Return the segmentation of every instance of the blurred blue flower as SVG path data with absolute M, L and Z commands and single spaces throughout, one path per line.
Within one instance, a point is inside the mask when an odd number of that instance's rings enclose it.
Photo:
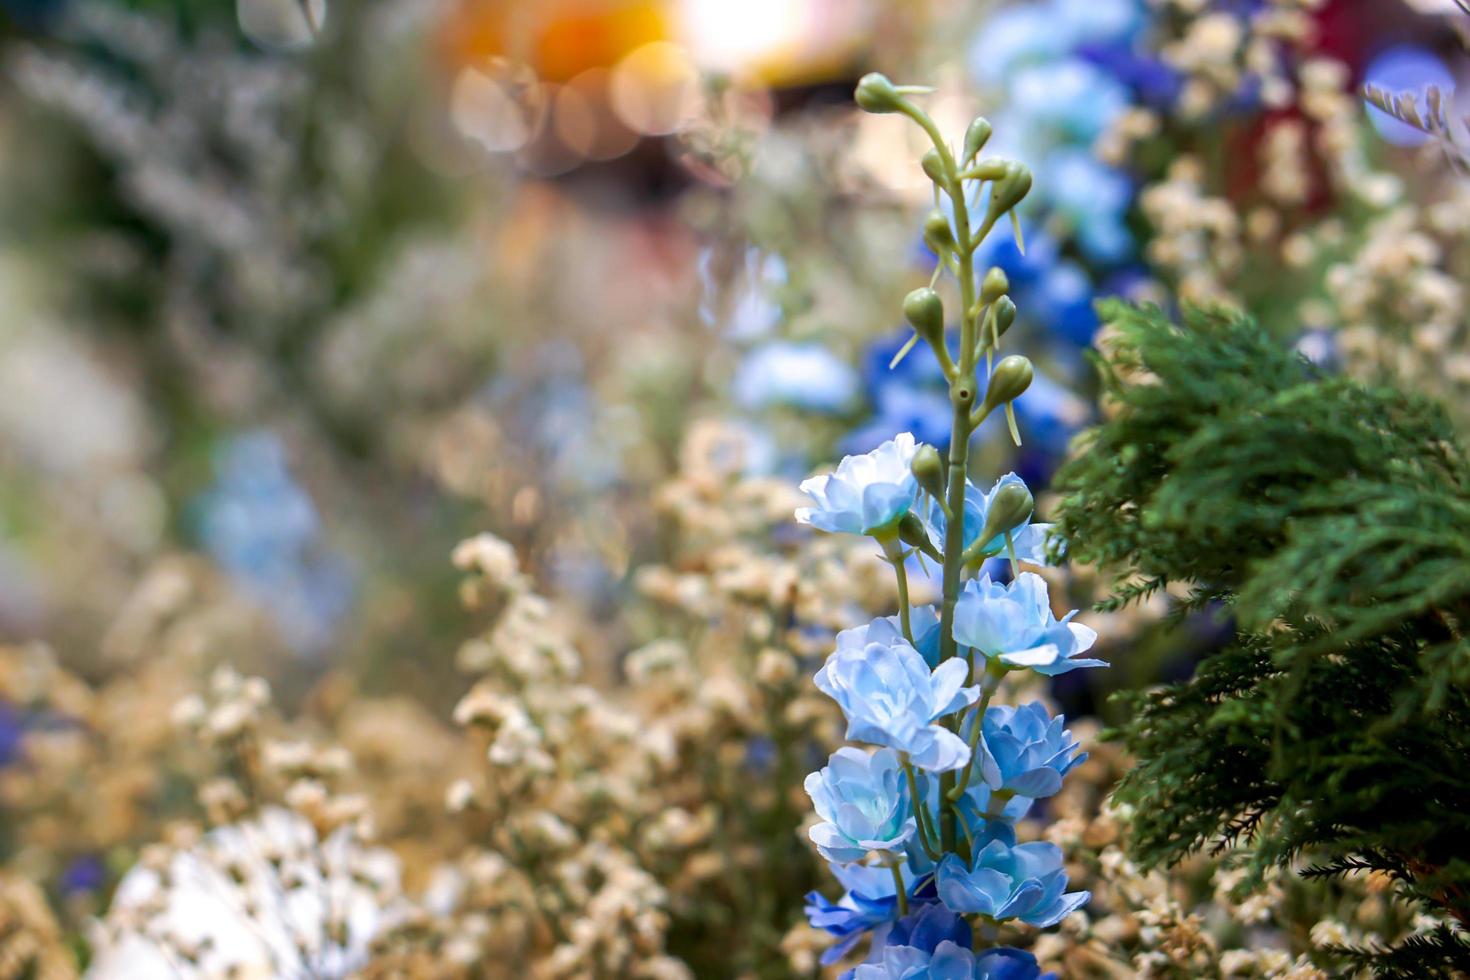
M 753 340 L 771 333 L 781 323 L 783 311 L 775 293 L 789 281 L 787 265 L 781 256 L 751 247 L 746 249 L 727 294 L 714 274 L 714 249 L 703 249 L 697 259 L 697 268 L 702 287 L 699 314 L 704 323 L 711 327 L 723 327 L 726 335 L 735 340 Z M 727 296 L 728 308 L 722 310 L 722 299 Z
M 1087 753 L 1078 753 L 1079 745 L 1065 725 L 1064 716 L 1052 717 L 1040 702 L 1035 701 L 1019 706 L 995 705 L 988 708 L 983 719 L 976 773 L 992 791 L 1003 790 L 1014 795 L 1035 798 L 1052 796 L 1060 790 L 1064 776 L 1087 758 Z M 966 733 L 973 730 L 973 718 L 968 721 Z
M 1059 620 L 1053 615 L 1045 581 L 1034 573 L 1024 571 L 1014 582 L 1004 585 L 993 582 L 987 574 L 967 582 L 957 604 L 954 619 L 954 639 L 988 658 L 997 658 L 1009 667 L 1028 667 L 1050 677 L 1083 667 L 1107 666 L 1102 660 L 1075 658 L 1091 648 L 1096 639 L 1096 632 L 1081 624 L 1070 622 L 1076 611 Z
M 84 855 L 75 859 L 63 870 L 58 883 L 58 888 L 62 895 L 69 897 L 75 895 L 92 893 L 98 891 L 106 881 L 106 870 L 101 860 L 94 855 Z
M 833 474 L 813 477 L 802 482 L 799 489 L 813 499 L 817 506 L 800 508 L 796 512 L 796 521 L 827 531 L 861 534 L 892 530 L 912 508 L 918 493 L 918 484 L 909 467 L 918 447 L 912 434 L 904 432 L 867 454 L 846 456 Z
M 1135 245 L 1124 220 L 1134 197 L 1133 182 L 1126 174 L 1102 163 L 1086 148 L 1077 147 L 1056 150 L 1044 158 L 1038 180 L 1046 189 L 1053 212 L 1063 218 L 1087 258 L 1105 265 L 1122 263 L 1132 257 Z
M 880 749 L 872 754 L 854 747 L 842 747 L 832 754 L 826 767 L 807 776 L 804 786 L 823 822 L 812 826 L 809 835 L 823 857 L 832 862 L 849 863 L 861 860 L 871 851 L 903 851 L 916 832 L 916 822 L 899 756 L 890 749 Z
M 849 634 L 845 644 L 840 633 L 838 647 L 815 676 L 815 685 L 839 704 L 848 722 L 846 737 L 907 752 L 916 766 L 935 772 L 957 769 L 969 760 L 969 747 L 959 736 L 935 722 L 976 702 L 980 688 L 963 686 L 970 669 L 964 658 L 951 658 L 932 671 L 920 652 L 901 638 L 861 643 Z
M 737 403 L 747 410 L 786 407 L 831 414 L 851 408 L 859 395 L 859 379 L 856 371 L 822 344 L 775 341 L 752 349 L 743 359 L 733 379 L 732 392 Z
M 1037 159 L 1041 139 L 1088 146 L 1104 133 L 1131 103 L 1129 93 L 1121 83 L 1093 63 L 1078 57 L 1067 57 L 1018 69 L 1011 78 L 1008 88 L 1007 114 L 1023 118 L 1030 128 L 1016 130 L 1030 144 L 1028 158 Z
M 1052 843 L 1038 842 L 1013 845 L 997 838 L 979 849 L 969 864 L 956 854 L 947 854 L 940 863 L 936 878 L 938 894 L 945 905 L 956 912 L 978 914 L 997 921 L 1018 919 L 1030 925 L 1043 928 L 1054 925 L 1091 899 L 1088 891 L 1065 893 L 1067 880 L 1061 849 Z
M 265 430 L 238 435 L 222 445 L 215 456 L 215 483 L 194 502 L 198 534 L 206 551 L 244 590 L 270 612 L 289 645 L 308 653 L 327 645 L 351 604 L 352 580 L 343 558 L 325 547 L 317 511 L 306 491 L 294 480 L 287 466 L 285 448 L 277 436 Z
M 24 716 L 7 702 L 0 700 L 0 768 L 7 767 L 17 761 L 21 755 L 26 727 Z
M 1067 388 L 1038 371 L 1034 375 L 1031 385 L 1014 403 L 1019 425 L 1026 445 L 1040 449 L 1052 458 L 1059 459 L 1066 454 L 1072 437 L 1091 420 L 1092 412 L 1089 403 Z

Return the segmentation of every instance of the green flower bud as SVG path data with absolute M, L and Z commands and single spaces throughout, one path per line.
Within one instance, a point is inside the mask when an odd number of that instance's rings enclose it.
M 1014 301 L 1007 296 L 1003 296 L 995 303 L 996 336 L 1003 336 L 1013 323 L 1017 314 L 1017 309 Z
M 1026 391 L 1033 379 L 1034 373 L 1032 363 L 1023 355 L 1011 355 L 1002 359 L 992 371 L 981 412 L 987 414 L 999 405 L 1010 402 Z
M 906 319 L 918 335 L 933 344 L 941 341 L 944 330 L 944 310 L 942 300 L 932 288 L 922 287 L 909 293 L 903 301 L 903 311 Z
M 1034 497 L 1022 483 L 1008 483 L 998 489 L 990 503 L 984 525 L 976 541 L 985 542 L 987 551 L 995 539 L 1028 521 L 1034 510 Z
M 955 241 L 949 220 L 942 211 L 936 209 L 931 211 L 924 224 L 924 235 L 926 243 L 932 251 L 941 256 L 948 251 L 952 251 L 955 247 Z
M 987 142 L 992 133 L 992 127 L 989 121 L 983 117 L 976 117 L 970 124 L 966 131 L 964 143 L 964 162 L 968 163 L 976 157 Z
M 993 183 L 986 220 L 986 224 L 991 224 L 1003 214 L 1015 207 L 1030 191 L 1032 184 L 1032 175 L 1029 169 L 1018 163 L 1007 162 L 1005 174 Z
M 921 164 L 924 173 L 937 185 L 943 186 L 947 180 L 947 176 L 942 158 L 936 149 L 931 148 L 922 155 Z
M 979 300 L 982 306 L 991 304 L 1009 292 L 1009 282 L 1006 274 L 1000 267 L 992 267 L 987 273 L 982 283 Z
M 902 101 L 902 97 L 892 82 L 881 73 L 874 72 L 865 75 L 860 79 L 855 91 L 855 99 L 860 108 L 867 112 L 880 114 L 897 112 Z
M 1014 164 L 1010 161 L 998 158 L 978 161 L 974 166 L 967 171 L 967 175 L 975 179 L 994 181 L 999 180 L 1005 176 Z
M 941 555 L 930 539 L 928 531 L 923 522 L 916 514 L 910 512 L 903 517 L 899 525 L 899 537 L 902 542 L 910 546 L 918 549 L 926 555 L 940 561 Z
M 944 468 L 943 461 L 937 449 L 931 445 L 925 444 L 919 447 L 910 464 L 911 470 L 924 490 L 939 499 L 943 499 L 944 491 Z

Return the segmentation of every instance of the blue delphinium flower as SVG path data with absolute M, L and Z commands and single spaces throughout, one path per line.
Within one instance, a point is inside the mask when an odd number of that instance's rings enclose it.
M 975 980 L 1057 980 L 1057 974 L 1050 972 L 1043 974 L 1034 955 L 1026 951 L 1010 947 L 993 947 L 977 954 Z
M 986 524 L 992 504 L 1002 487 L 1017 485 L 1025 489 L 1025 482 L 1013 472 L 1003 476 L 986 492 L 966 481 L 963 548 L 970 548 Z M 1045 552 L 1046 536 L 1053 525 L 1040 523 L 1033 524 L 1028 521 L 1010 532 L 1017 560 L 1047 565 Z M 944 507 L 938 500 L 930 498 L 924 510 L 924 521 L 931 540 L 936 548 L 942 548 L 945 540 L 946 522 Z M 983 551 L 998 553 L 1004 548 L 1004 531 L 985 544 Z
M 994 705 L 988 708 L 983 719 L 976 772 L 990 789 L 1030 798 L 1050 797 L 1060 790 L 1064 776 L 1087 758 L 1087 754 L 1078 752 L 1079 745 L 1066 728 L 1064 716 L 1052 717 L 1040 702 L 1034 701 L 1020 706 Z
M 947 854 L 940 863 L 936 878 L 936 887 L 941 900 L 953 911 L 978 914 L 997 921 L 1016 918 L 1035 927 L 1047 927 L 1055 924 L 1091 899 L 1088 891 L 1065 893 L 1067 882 L 1061 849 L 1047 841 L 1013 845 L 1002 839 L 994 839 L 978 850 L 968 865 L 958 854 Z
M 836 647 L 864 647 L 872 641 L 886 645 L 904 640 L 900 615 L 876 618 L 867 624 L 841 631 L 836 638 Z M 924 657 L 931 667 L 938 664 L 940 641 L 940 621 L 936 609 L 931 605 L 910 607 L 910 627 L 913 637 L 913 645 Z
M 870 642 L 860 645 L 852 639 L 837 648 L 814 678 L 817 687 L 838 702 L 848 721 L 846 738 L 886 746 L 910 754 L 914 765 L 936 773 L 960 768 L 970 759 L 969 747 L 959 736 L 935 722 L 974 703 L 979 697 L 979 687 L 964 687 L 970 667 L 962 658 L 952 658 L 932 670 L 919 652 L 902 638 L 892 637 L 886 642 Z
M 871 851 L 903 852 L 916 831 L 916 822 L 899 756 L 890 749 L 881 749 L 872 754 L 854 747 L 843 747 L 833 753 L 827 766 L 807 776 L 804 786 L 823 822 L 811 827 L 810 837 L 825 858 L 832 862 L 849 863 L 861 860 Z
M 743 359 L 733 380 L 732 393 L 741 407 L 752 410 L 786 407 L 827 414 L 842 412 L 853 405 L 859 394 L 858 373 L 845 361 L 820 344 L 774 341 L 753 349 Z
M 827 531 L 865 534 L 896 530 L 897 524 L 913 507 L 920 487 L 909 467 L 918 447 L 911 433 L 901 433 L 868 454 L 844 457 L 834 474 L 812 477 L 801 484 L 800 489 L 814 500 L 816 506 L 796 510 L 796 521 Z
M 996 658 L 1009 667 L 1028 667 L 1046 676 L 1055 676 L 1078 668 L 1106 666 L 1106 661 L 1076 657 L 1091 648 L 1096 639 L 1096 632 L 1081 624 L 1071 622 L 1075 610 L 1059 621 L 1052 613 L 1045 581 L 1033 573 L 1023 572 L 1016 580 L 1006 585 L 993 582 L 987 574 L 967 583 L 958 601 L 954 619 L 954 639 L 988 658 Z
M 881 946 L 898 914 L 897 888 L 890 867 L 856 864 L 832 864 L 829 868 L 845 891 L 840 899 L 833 902 L 815 890 L 807 894 L 805 910 L 809 924 L 834 936 L 839 940 L 822 955 L 821 964 L 829 965 L 843 958 L 867 933 L 874 932 L 874 943 Z M 905 886 L 912 887 L 912 875 L 904 871 Z
M 844 976 L 853 980 L 887 978 L 955 977 L 965 980 L 974 976 L 973 931 L 965 920 L 940 904 L 932 902 L 923 905 L 893 924 L 881 937 L 875 935 L 873 946 L 865 963 Z

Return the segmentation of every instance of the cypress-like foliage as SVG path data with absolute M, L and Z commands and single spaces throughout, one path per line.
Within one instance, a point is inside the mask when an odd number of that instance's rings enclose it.
M 1376 870 L 1389 874 L 1426 910 L 1470 930 L 1470 641 L 1470 461 L 1440 407 L 1416 395 L 1323 373 L 1238 314 L 1191 310 L 1180 328 L 1157 309 L 1113 304 L 1103 311 L 1114 332 L 1099 363 L 1110 411 L 1059 475 L 1058 529 L 1073 561 L 1093 562 L 1123 573 L 1124 583 L 1104 604 L 1115 607 L 1177 582 L 1190 588 L 1189 608 L 1220 602 L 1238 626 L 1233 641 L 1201 664 L 1191 680 L 1157 691 L 1122 694 L 1128 720 L 1114 732 L 1138 760 L 1116 795 L 1137 807 L 1131 845 L 1144 864 L 1169 864 L 1199 848 L 1232 841 L 1248 844 L 1257 868 L 1308 862 L 1310 877 Z M 1393 948 L 1339 951 L 1346 964 L 1368 965 L 1383 977 L 1454 976 L 1470 969 L 1470 945 L 1455 930 L 1443 929 Z

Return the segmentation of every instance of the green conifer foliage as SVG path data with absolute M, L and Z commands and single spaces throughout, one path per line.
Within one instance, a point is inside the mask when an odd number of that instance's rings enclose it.
M 1103 311 L 1116 332 L 1099 361 L 1110 411 L 1059 475 L 1058 529 L 1072 561 L 1093 562 L 1121 573 L 1123 584 L 1105 604 L 1115 607 L 1176 583 L 1190 587 L 1189 608 L 1219 602 L 1238 627 L 1230 645 L 1201 664 L 1192 680 L 1156 691 L 1123 694 L 1128 720 L 1114 732 L 1138 760 L 1116 795 L 1137 806 L 1132 851 L 1146 864 L 1169 864 L 1200 848 L 1234 840 L 1249 844 L 1257 868 L 1308 862 L 1311 877 L 1378 869 L 1393 876 L 1409 896 L 1454 926 L 1391 948 L 1337 952 L 1385 977 L 1455 976 L 1470 963 L 1470 778 L 1470 463 L 1443 411 L 1419 396 L 1325 374 L 1240 315 L 1193 310 L 1176 326 L 1157 309 L 1114 304 Z

